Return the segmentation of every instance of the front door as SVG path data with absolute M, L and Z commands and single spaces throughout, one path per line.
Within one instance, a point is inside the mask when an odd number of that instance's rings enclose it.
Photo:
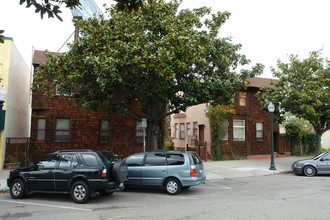
M 199 141 L 202 143 L 204 143 L 204 125 L 199 125 Z
M 39 161 L 37 165 L 37 169 L 35 171 L 31 171 L 27 177 L 28 185 L 30 189 L 37 189 L 52 190 L 55 188 L 54 179 L 54 175 L 55 167 L 58 162 L 59 156 L 58 154 L 49 154 L 44 158 L 40 161 Z

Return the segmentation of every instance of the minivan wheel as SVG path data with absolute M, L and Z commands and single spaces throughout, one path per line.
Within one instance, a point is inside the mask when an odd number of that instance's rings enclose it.
M 79 203 L 85 203 L 89 200 L 90 196 L 90 191 L 88 186 L 85 182 L 81 181 L 77 181 L 72 185 L 70 193 L 71 197 L 72 198 L 74 202 Z
M 10 191 L 11 197 L 15 199 L 19 199 L 23 198 L 25 190 L 25 186 L 22 180 L 20 179 L 17 179 L 13 180 L 10 187 Z
M 176 179 L 172 178 L 165 180 L 164 188 L 167 194 L 174 195 L 178 194 L 181 190 L 181 183 Z
M 315 175 L 316 173 L 316 168 L 312 166 L 305 166 L 303 170 L 303 172 L 306 176 L 310 177 Z

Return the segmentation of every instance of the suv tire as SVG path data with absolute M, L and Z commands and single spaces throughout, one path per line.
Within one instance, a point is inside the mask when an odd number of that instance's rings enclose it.
M 12 198 L 16 199 L 20 199 L 23 198 L 23 197 L 25 193 L 25 186 L 22 180 L 20 179 L 16 179 L 14 180 L 13 180 L 11 185 L 10 188 L 10 193 L 12 197 Z
M 181 190 L 181 184 L 177 179 L 173 178 L 170 178 L 165 181 L 164 188 L 167 194 L 174 195 L 178 194 Z
M 126 163 L 122 160 L 118 160 L 113 164 L 112 171 L 112 175 L 115 181 L 121 183 L 125 182 L 127 180 L 128 174 L 128 169 Z
M 70 193 L 71 197 L 72 198 L 74 202 L 79 203 L 86 203 L 90 198 L 90 191 L 88 186 L 85 182 L 81 181 L 77 181 L 72 185 Z

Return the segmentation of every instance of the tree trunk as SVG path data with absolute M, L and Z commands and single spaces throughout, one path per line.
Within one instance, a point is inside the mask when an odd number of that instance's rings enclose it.
M 161 117 L 165 112 L 165 108 L 160 107 L 162 106 L 152 105 L 147 109 L 147 113 L 146 118 L 147 116 L 147 120 L 148 130 L 147 128 L 148 134 L 147 132 L 148 138 L 148 149 L 151 151 L 159 150 L 158 142 L 160 135 L 160 128 L 159 130 L 162 121 L 162 117 Z
M 158 150 L 158 141 L 159 135 L 158 122 L 156 120 L 150 119 L 150 122 L 148 122 L 148 147 L 150 151 L 153 151 Z

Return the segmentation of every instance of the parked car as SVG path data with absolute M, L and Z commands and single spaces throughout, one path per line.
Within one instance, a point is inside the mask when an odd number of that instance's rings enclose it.
M 313 158 L 309 159 L 302 160 L 296 161 L 292 164 L 292 169 L 296 174 L 301 175 L 305 175 L 310 177 L 315 175 L 318 174 L 330 174 L 330 152 L 324 152 Z
M 183 189 L 187 189 L 191 186 L 194 186 L 205 182 L 206 178 L 202 162 L 198 155 L 194 152 L 186 151 L 158 151 L 154 152 L 143 152 L 131 155 L 124 159 L 128 167 L 128 179 L 124 184 L 127 186 L 162 186 L 166 193 L 173 195 L 178 194 Z
M 11 171 L 7 180 L 7 184 L 10 189 L 11 198 L 18 199 L 22 198 L 27 194 L 36 192 L 65 193 L 69 193 L 72 199 L 77 203 L 85 203 L 98 192 L 101 195 L 106 196 L 123 189 L 123 182 L 126 181 L 128 173 L 126 163 L 115 154 L 109 151 L 83 150 L 61 150 L 47 155 L 36 164 L 26 168 L 22 168 Z

